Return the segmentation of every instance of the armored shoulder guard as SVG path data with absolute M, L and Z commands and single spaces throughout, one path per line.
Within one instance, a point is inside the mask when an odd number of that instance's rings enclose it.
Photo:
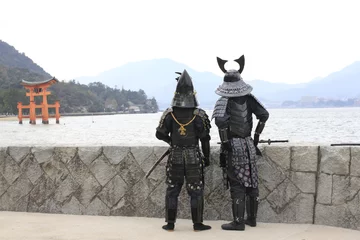
M 266 109 L 264 105 L 252 94 L 249 94 L 250 98 L 251 97 L 260 105 L 265 109 Z
M 166 117 L 169 113 L 173 112 L 173 111 L 172 107 L 168 108 L 163 112 L 163 113 L 159 122 L 159 126 L 157 127 L 161 128 L 163 125 Z
M 205 130 L 210 130 L 211 127 L 209 118 L 205 111 L 203 109 L 197 108 L 194 111 L 194 115 L 196 115 L 200 117 L 203 123 Z
M 222 98 L 218 99 L 215 105 L 215 107 L 212 116 L 211 120 L 212 119 L 216 117 L 224 117 L 226 110 L 227 104 L 229 99 L 225 97 L 220 97 Z

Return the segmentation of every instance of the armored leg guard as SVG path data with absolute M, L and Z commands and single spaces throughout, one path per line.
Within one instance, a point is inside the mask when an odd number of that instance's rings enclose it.
M 174 230 L 176 220 L 177 212 L 178 198 L 166 197 L 165 201 L 166 201 L 165 217 L 165 221 L 169 224 L 163 226 L 162 228 L 165 230 Z
M 191 210 L 192 220 L 194 224 L 193 227 L 195 232 L 196 231 L 200 231 L 207 230 L 211 229 L 211 226 L 205 225 L 201 222 L 203 222 L 203 218 L 204 202 L 203 196 L 191 196 Z
M 245 210 L 245 196 L 244 196 L 240 198 L 236 198 L 232 200 L 232 208 L 234 221 L 227 224 L 224 224 L 221 226 L 223 230 L 234 230 L 241 231 L 245 230 L 244 216 Z
M 255 227 L 256 225 L 256 221 L 258 206 L 258 197 L 247 196 L 246 201 L 246 206 L 247 218 L 245 222 L 245 224 L 250 225 L 248 226 Z

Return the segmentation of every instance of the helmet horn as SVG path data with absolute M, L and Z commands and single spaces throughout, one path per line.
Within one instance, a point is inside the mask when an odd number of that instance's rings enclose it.
M 226 73 L 227 72 L 224 66 L 226 65 L 224 64 L 228 61 L 226 60 L 222 60 L 221 58 L 217 57 L 217 60 L 219 67 L 223 72 L 224 73 Z
M 235 60 L 234 61 L 238 63 L 240 67 L 238 71 L 240 74 L 241 74 L 244 68 L 245 63 L 245 59 L 243 54 L 241 57 Z

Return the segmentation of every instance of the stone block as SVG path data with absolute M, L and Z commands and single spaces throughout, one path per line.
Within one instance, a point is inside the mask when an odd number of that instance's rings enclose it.
M 110 180 L 98 195 L 99 199 L 106 204 L 109 209 L 113 207 L 125 194 L 127 189 L 127 185 L 124 181 L 119 175 L 115 175 L 115 177 Z
M 160 209 L 164 208 L 165 204 L 165 197 L 167 185 L 166 185 L 165 181 L 163 181 L 152 191 L 148 197 L 149 200 L 159 209 Z
M 129 153 L 120 163 L 117 167 L 117 170 L 126 183 L 131 186 L 135 184 L 143 178 L 145 174 L 141 167 L 139 165 L 137 161 L 136 161 L 131 153 Z
M 299 171 L 310 171 L 315 172 L 317 171 L 318 163 L 318 154 L 319 148 L 316 146 L 294 146 L 290 148 L 292 153 L 291 160 L 291 166 L 292 170 Z
M 52 197 L 46 200 L 43 205 L 42 205 L 36 209 L 36 208 L 31 211 L 37 212 L 44 213 L 52 213 L 57 214 L 61 213 L 61 209 L 62 207 L 59 202 L 55 201 Z
M 83 206 L 87 207 L 88 205 L 91 201 L 101 190 L 101 186 L 97 180 L 91 175 L 93 174 L 88 173 L 80 187 L 78 188 L 74 194 L 74 195 L 79 201 Z
M 61 207 L 61 212 L 65 214 L 69 214 L 82 215 L 85 211 L 85 207 L 75 198 L 77 197 L 72 196 L 70 200 L 70 201 L 67 202 L 63 204 L 62 209 Z
M 67 163 L 67 168 L 69 171 L 71 175 L 75 180 L 77 183 L 82 184 L 84 181 L 88 176 L 90 172 L 90 171 L 85 163 L 83 163 L 83 162 L 78 155 L 77 155 Z
M 122 159 L 123 161 L 130 151 L 130 148 L 128 147 L 114 146 L 107 146 L 103 147 L 103 153 L 109 161 L 111 164 L 115 165 L 119 164 L 122 161 Z
M 283 169 L 285 170 L 289 170 L 290 169 L 290 165 L 291 159 L 290 160 L 291 154 L 290 147 L 284 146 L 268 146 L 264 148 L 266 157 L 269 158 L 275 163 Z
M 321 148 L 320 146 L 321 156 L 320 167 L 320 171 L 324 173 L 333 174 L 345 175 L 349 174 L 350 154 L 350 148 L 348 147 L 334 147 L 322 146 Z
M 48 161 L 41 164 L 41 168 L 54 183 L 57 188 L 61 183 L 61 182 L 65 180 L 69 174 L 69 172 L 64 163 L 60 161 L 54 159 L 49 161 Z
M 333 175 L 332 204 L 337 205 L 345 203 L 351 200 L 355 197 L 355 195 L 359 193 L 360 189 L 360 178 L 356 177 Z
M 230 199 L 229 198 L 226 202 L 226 203 L 223 207 L 220 212 L 220 219 L 222 220 L 229 221 L 233 221 L 232 207 L 232 203 Z
M 279 216 L 274 210 L 271 206 L 271 204 L 265 199 L 259 202 L 258 212 L 257 221 L 259 222 L 263 222 L 276 223 L 281 222 Z
M 167 159 L 164 159 L 164 161 L 161 161 L 153 171 L 148 177 L 149 182 L 154 186 L 156 186 L 162 182 L 165 181 L 166 177 L 166 171 Z M 145 169 L 148 167 L 144 166 L 145 162 L 143 162 L 142 170 L 143 168 Z M 141 180 L 141 175 L 144 177 L 147 173 L 144 172 L 144 175 L 140 174 L 140 178 Z M 149 157 L 146 162 L 152 159 L 152 157 Z
M 276 164 L 271 161 L 267 160 L 264 160 L 263 164 L 259 165 L 258 166 L 259 177 L 261 181 L 267 189 L 271 191 L 275 189 L 281 182 L 283 182 L 286 177 L 285 171 L 280 167 Z
M 312 194 L 307 194 L 301 193 L 284 209 L 279 217 L 283 223 L 295 223 L 312 224 L 313 222 L 313 213 L 315 201 L 314 195 Z
M 25 196 L 32 190 L 33 186 L 29 179 L 27 178 L 25 174 L 21 174 L 16 180 L 7 190 L 7 192 L 12 200 L 15 202 L 16 202 L 20 199 Z
M 103 186 L 107 184 L 117 173 L 115 169 L 114 168 L 103 155 L 102 155 L 95 160 L 94 160 L 90 167 L 90 171 L 92 172 L 99 183 Z
M 157 159 L 158 159 L 170 148 L 168 147 L 163 147 L 157 146 L 153 148 L 153 152 L 156 158 Z
M 219 167 L 220 163 L 220 147 L 211 147 L 210 150 L 210 165 L 215 167 Z
M 288 179 L 286 179 L 274 190 L 268 195 L 267 199 L 270 204 L 270 205 L 277 214 L 281 213 L 286 206 L 291 202 L 292 202 L 295 197 L 299 194 L 300 194 L 300 190 Z
M 25 158 L 21 163 L 20 167 L 21 169 L 26 175 L 32 183 L 33 184 L 35 184 L 37 181 L 44 173 L 39 164 L 34 158 L 34 156 L 29 154 Z
M 74 180 L 72 176 L 68 176 L 59 186 L 55 191 L 54 199 L 58 202 L 63 203 L 68 200 L 70 199 L 70 198 L 75 192 L 80 185 Z
M 204 202 L 204 211 L 203 218 L 206 220 L 220 220 L 220 214 L 212 203 L 205 199 Z
M 31 152 L 34 156 L 36 160 L 39 164 L 44 163 L 51 160 L 53 156 L 54 150 L 54 148 L 50 147 L 33 147 L 32 149 L 31 147 Z
M 128 201 L 124 196 L 112 209 L 110 213 L 110 215 L 119 216 L 136 216 L 136 211 L 135 207 L 130 203 L 132 202 Z
M 102 154 L 102 147 L 79 147 L 78 150 L 78 155 L 79 157 L 82 161 L 84 163 L 88 166 L 97 158 Z
M 9 187 L 10 186 L 6 180 L 2 175 L 0 172 L 0 197 Z
M 360 230 L 360 207 L 359 209 L 360 203 L 360 193 L 358 192 L 351 200 L 347 202 L 347 207 L 351 216 L 353 216 L 358 220 L 357 222 L 355 221 L 351 222 L 350 227 L 350 228 Z
M 129 199 L 134 206 L 134 207 L 138 208 L 142 205 L 145 200 L 149 195 L 154 188 L 154 186 L 146 179 L 142 179 L 142 180 L 138 182 L 134 185 L 132 187 L 126 194 L 126 198 Z
M 56 189 L 55 185 L 51 179 L 46 175 L 42 175 L 38 180 L 36 184 L 30 193 L 30 202 L 36 204 L 38 208 L 39 207 L 43 205 L 47 199 L 54 195 L 55 189 Z
M 358 226 L 358 221 L 356 218 L 346 206 L 347 205 L 323 205 L 318 203 L 317 205 L 316 203 L 315 214 L 315 224 L 333 226 L 337 227 L 350 228 L 356 229 Z
M 261 180 L 260 178 L 258 187 L 259 191 L 259 196 L 260 200 L 265 199 L 270 193 L 270 192 L 264 185 Z
M 135 159 L 139 164 L 139 165 L 143 165 L 141 164 L 152 155 L 153 155 L 154 151 L 153 147 L 131 147 L 131 152 Z
M 28 195 L 21 197 L 18 201 L 14 201 L 10 196 L 8 193 L 4 193 L 0 198 L 0 211 L 14 211 L 27 212 L 28 200 L 29 199 Z
M 96 198 L 89 204 L 90 205 L 86 208 L 85 213 L 87 215 L 97 215 L 106 216 L 110 215 L 110 210 L 100 199 Z
M 74 158 L 77 152 L 77 148 L 75 147 L 55 147 L 54 149 L 54 153 L 53 157 L 55 160 L 63 162 L 65 164 L 67 164 L 70 160 Z
M 0 162 L 4 161 L 5 156 L 7 155 L 7 148 L 5 147 L 0 147 Z
M 20 164 L 25 157 L 30 153 L 30 147 L 19 147 L 11 146 L 13 147 L 9 147 L 8 150 L 9 155 L 19 164 Z
M 315 173 L 297 172 L 291 172 L 290 174 L 290 178 L 293 183 L 304 193 L 315 193 L 316 189 L 316 177 Z
M 350 175 L 360 177 L 360 147 L 351 147 L 351 160 L 350 171 Z
M 4 194 L 0 195 L 0 211 L 12 211 L 14 207 L 14 205 L 13 207 L 14 202 L 11 198 L 8 193 L 5 192 Z
M 317 203 L 326 204 L 331 204 L 332 192 L 332 176 L 327 174 L 321 173 L 320 174 L 318 178 L 318 188 L 317 197 L 316 199 Z
M 187 192 L 186 189 L 186 187 L 184 186 L 181 191 L 181 192 L 179 196 L 178 209 L 178 218 L 185 219 L 191 219 L 191 212 L 190 201 L 190 197 Z
M 0 161 L 0 172 L 6 180 L 10 185 L 19 177 L 21 173 L 21 169 L 18 165 L 16 161 L 13 160 L 10 156 L 5 153 L 3 153 L 2 156 L 2 161 Z
M 207 196 L 206 197 L 208 200 L 215 208 L 218 212 L 221 212 L 223 208 L 227 205 L 229 200 L 230 200 L 230 194 L 228 190 L 226 190 L 222 184 L 220 184 Z

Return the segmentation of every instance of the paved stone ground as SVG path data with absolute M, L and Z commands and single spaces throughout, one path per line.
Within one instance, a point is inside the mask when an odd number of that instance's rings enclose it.
M 259 223 L 257 228 L 252 228 L 248 227 L 244 232 L 231 232 L 221 230 L 221 225 L 225 221 L 206 221 L 205 223 L 209 224 L 213 227 L 211 230 L 202 232 L 194 232 L 192 229 L 192 224 L 190 220 L 179 219 L 174 232 L 167 232 L 161 229 L 165 219 L 153 218 L 125 217 L 109 216 L 90 216 L 55 214 L 28 213 L 16 212 L 0 212 L 0 240 L 81 240 L 117 240 L 144 239 L 149 240 L 154 239 L 159 240 L 164 239 L 178 240 L 176 239 L 199 240 L 203 239 L 210 240 L 228 239 L 277 240 L 360 240 L 360 231 L 341 228 L 308 224 L 287 224 Z

